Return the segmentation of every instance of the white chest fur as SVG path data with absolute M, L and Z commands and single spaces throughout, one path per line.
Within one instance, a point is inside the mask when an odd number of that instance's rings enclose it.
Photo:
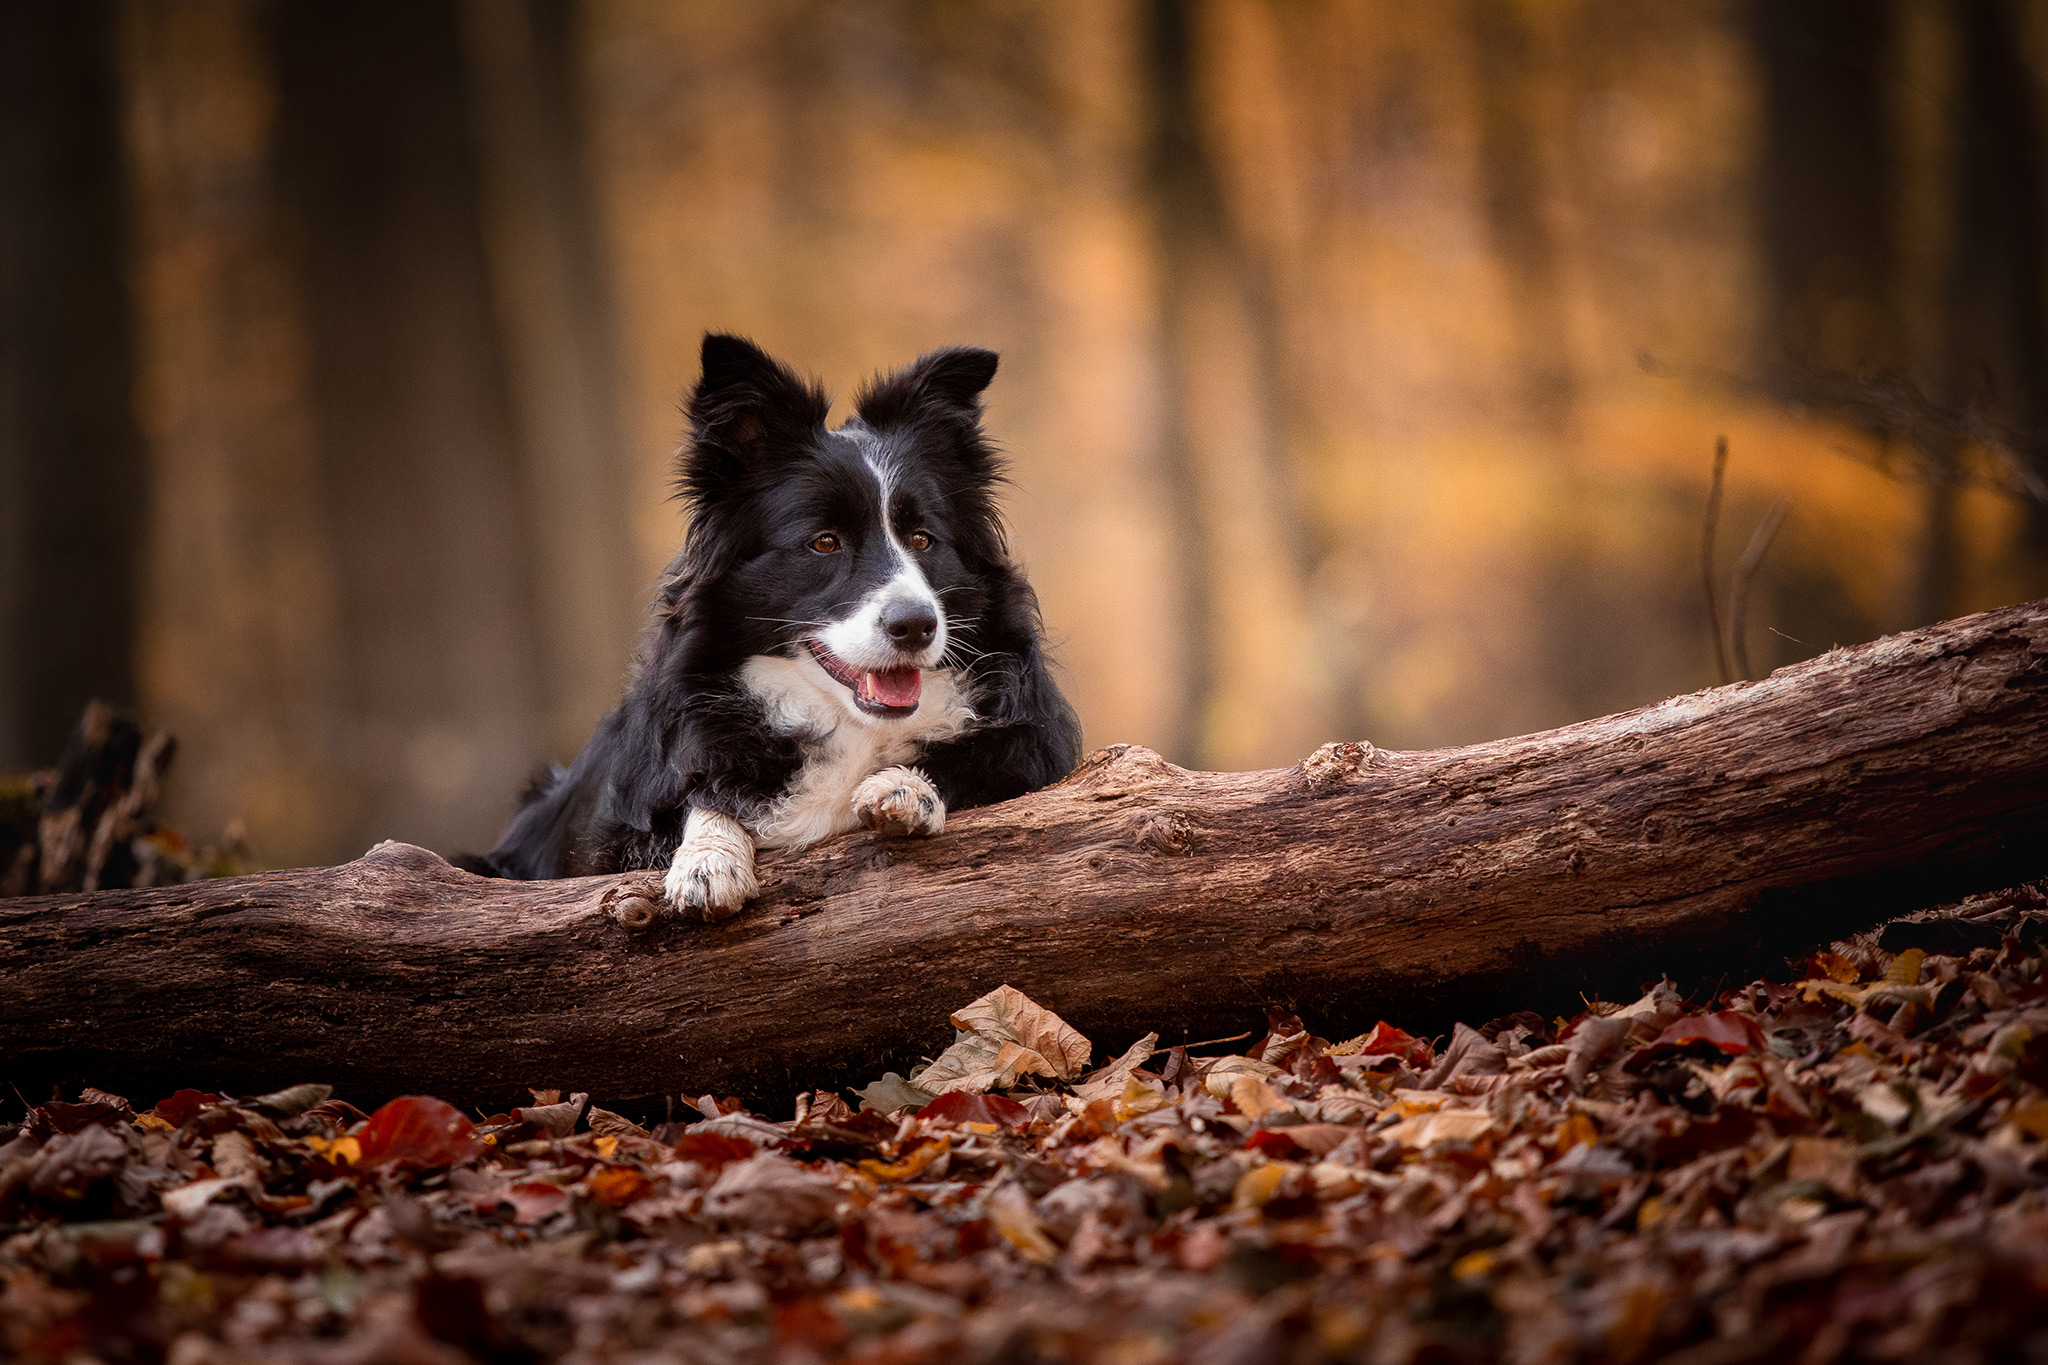
M 786 792 L 750 828 L 761 847 L 800 847 L 856 828 L 860 822 L 853 808 L 853 791 L 866 778 L 881 769 L 912 762 L 923 745 L 959 735 L 974 722 L 973 708 L 950 670 L 925 670 L 920 705 L 912 716 L 884 720 L 859 713 L 848 692 L 807 655 L 796 659 L 755 656 L 740 671 L 741 683 L 767 707 L 769 724 L 780 733 L 804 735 L 808 759 Z

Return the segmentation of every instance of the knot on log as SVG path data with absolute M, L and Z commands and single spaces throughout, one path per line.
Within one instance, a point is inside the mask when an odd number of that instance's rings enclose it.
M 1089 798 L 1096 800 L 1111 800 L 1178 780 L 1185 772 L 1155 751 L 1140 745 L 1116 744 L 1090 754 L 1066 781 L 1087 784 Z
M 1193 829 L 1186 817 L 1176 812 L 1159 812 L 1146 817 L 1140 824 L 1134 837 L 1134 843 L 1142 850 L 1163 855 L 1187 855 L 1193 853 Z
M 1311 791 L 1321 792 L 1344 783 L 1376 763 L 1379 750 L 1369 742 L 1363 741 L 1325 743 L 1302 762 L 1301 769 Z
M 606 890 L 601 899 L 599 908 L 629 932 L 637 933 L 652 927 L 660 918 L 664 908 L 661 881 L 653 878 L 643 878 L 616 885 Z

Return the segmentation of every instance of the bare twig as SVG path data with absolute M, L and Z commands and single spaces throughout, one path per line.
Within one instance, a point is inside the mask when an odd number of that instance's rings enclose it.
M 1781 498 L 1772 504 L 1759 523 L 1735 568 L 1731 590 L 1730 637 L 1738 676 L 1747 681 L 1751 676 L 1746 637 L 1746 613 L 1750 586 L 1789 510 L 1789 501 Z
M 1728 448 L 1726 436 L 1717 437 L 1711 482 L 1703 529 L 1701 551 L 1701 572 L 1709 609 L 1719 680 L 1723 685 L 1733 681 L 1727 642 L 1726 627 L 1715 573 L 1714 548 L 1722 497 Z
M 1685 379 L 1735 395 L 1788 401 L 1815 412 L 1838 417 L 1876 439 L 1875 448 L 1856 442 L 1827 442 L 1830 449 L 1900 480 L 1924 486 L 1951 481 L 1963 487 L 1987 489 L 2012 498 L 2048 504 L 2048 477 L 2035 455 L 2036 433 L 1983 415 L 1976 406 L 1939 403 L 1919 391 L 1907 377 L 1894 373 L 1871 376 L 1805 369 L 1780 370 L 1760 378 L 1666 364 L 1639 349 L 1637 362 L 1646 374 Z M 1930 453 L 1946 449 L 1960 452 L 1957 461 L 1934 460 Z
M 1229 1037 L 1214 1038 L 1173 1045 L 1184 1049 L 1221 1044 L 1243 1040 L 1253 1036 L 1249 1030 Z

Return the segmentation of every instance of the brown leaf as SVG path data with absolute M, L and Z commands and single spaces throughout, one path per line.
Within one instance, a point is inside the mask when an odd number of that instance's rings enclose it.
M 1605 1017 L 1587 1016 L 1566 1040 L 1567 1050 L 1565 1078 L 1574 1090 L 1583 1089 L 1589 1076 L 1629 1034 L 1634 1020 L 1621 1016 Z
M 1475 1030 L 1460 1022 L 1455 1026 L 1452 1039 L 1419 1088 L 1440 1089 L 1455 1077 L 1462 1075 L 1497 1075 L 1507 1071 L 1507 1060 L 1504 1053 Z
M 1121 1095 L 1127 1078 L 1154 1054 L 1159 1035 L 1153 1031 L 1134 1042 L 1126 1052 L 1108 1064 L 1073 1084 L 1073 1093 L 1084 1101 L 1116 1098 Z
M 622 1137 L 649 1137 L 647 1130 L 635 1123 L 611 1111 L 593 1106 L 588 1111 L 587 1122 L 590 1133 L 599 1136 Z
M 231 1129 L 218 1135 L 211 1145 L 211 1162 L 218 1175 L 232 1179 L 239 1176 L 261 1177 L 267 1164 L 257 1152 L 254 1143 L 248 1135 L 238 1130 Z
M 1277 1113 L 1294 1113 L 1293 1106 L 1279 1095 L 1259 1077 L 1248 1075 L 1237 1075 L 1230 1084 L 1229 1097 L 1239 1113 L 1257 1122 Z
M 920 1109 L 934 1098 L 934 1092 L 905 1080 L 900 1074 L 891 1071 L 865 1088 L 856 1089 L 852 1092 L 861 1098 L 861 1108 L 891 1115 L 902 1109 Z
M 1264 1080 L 1280 1075 L 1279 1069 L 1251 1058 L 1242 1056 L 1226 1056 L 1206 1061 L 1200 1065 L 1198 1072 L 1206 1092 L 1219 1099 L 1229 1098 L 1234 1081 L 1241 1076 L 1248 1075 Z
M 1020 1051 L 1009 1066 L 1000 1069 L 1012 1074 L 1041 1074 L 1068 1081 L 1078 1076 L 1086 1066 L 1092 1051 L 1091 1043 L 1051 1011 L 1037 1004 L 1015 988 L 1004 985 L 963 1007 L 950 1018 L 955 1027 L 999 1043 L 1013 1043 Z
M 1417 1115 L 1399 1122 L 1384 1130 L 1382 1136 L 1411 1147 L 1423 1149 L 1442 1141 L 1471 1141 L 1488 1131 L 1495 1124 L 1492 1116 L 1485 1110 L 1447 1108 Z
M 532 1124 L 548 1137 L 565 1138 L 573 1135 L 588 1106 L 589 1095 L 578 1091 L 567 1100 L 516 1108 L 511 1111 L 513 1119 Z M 540 1092 L 535 1094 L 558 1094 L 559 1092 Z
M 1028 1195 L 1015 1184 L 1003 1184 L 985 1198 L 984 1208 L 990 1223 L 1003 1240 L 1027 1260 L 1042 1265 L 1049 1264 L 1058 1258 L 1058 1247 L 1047 1234 L 1044 1223 L 1038 1216 Z
M 333 1095 L 333 1086 L 324 1084 L 306 1083 L 289 1087 L 244 1101 L 248 1105 L 266 1110 L 283 1117 L 292 1117 L 312 1109 L 328 1100 Z
M 1864 1183 L 1853 1147 L 1842 1139 L 1812 1137 L 1792 1138 L 1786 1173 L 1789 1181 L 1818 1183 L 1844 1197 L 1853 1199 L 1860 1196 Z
M 997 1065 L 1002 1049 L 1000 1042 L 963 1032 L 932 1064 L 912 1074 L 911 1084 L 914 1089 L 935 1095 L 952 1091 L 983 1092 L 1001 1083 Z
M 1018 1131 L 1029 1128 L 1031 1113 L 1024 1105 L 1002 1096 L 978 1095 L 963 1091 L 953 1091 L 937 1098 L 918 1113 L 921 1120 L 946 1122 L 958 1124 L 978 1124 Z
M 799 1235 L 829 1221 L 840 1196 L 832 1179 L 775 1154 L 763 1153 L 727 1166 L 704 1196 L 704 1210 L 712 1217 L 775 1235 Z

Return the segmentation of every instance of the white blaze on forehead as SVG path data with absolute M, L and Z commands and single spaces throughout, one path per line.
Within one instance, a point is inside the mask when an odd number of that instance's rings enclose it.
M 895 570 L 890 577 L 860 600 L 851 614 L 837 620 L 819 633 L 819 641 L 834 655 L 854 668 L 873 669 L 902 666 L 906 661 L 883 630 L 881 619 L 885 608 L 896 603 L 922 604 L 932 611 L 938 624 L 932 643 L 909 661 L 922 668 L 933 668 L 944 655 L 949 638 L 944 608 L 894 527 L 891 505 L 896 475 L 895 463 L 873 434 L 849 427 L 834 433 L 854 442 L 874 483 L 880 523 Z

